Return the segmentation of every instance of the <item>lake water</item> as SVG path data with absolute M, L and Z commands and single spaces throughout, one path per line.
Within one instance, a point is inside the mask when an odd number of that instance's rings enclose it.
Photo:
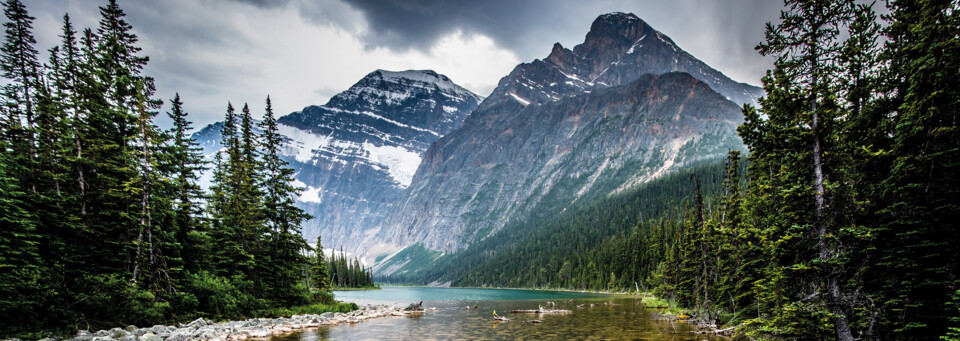
M 370 291 L 336 291 L 335 295 L 338 300 L 360 304 L 386 304 L 404 307 L 412 303 L 423 300 L 425 308 L 436 308 L 418 316 L 388 317 L 377 318 L 350 325 L 344 324 L 272 338 L 273 341 L 352 340 L 571 340 L 607 339 L 650 340 L 720 340 L 708 336 L 691 334 L 693 327 L 682 322 L 657 320 L 652 318 L 658 310 L 644 307 L 637 296 L 603 295 L 569 292 L 498 289 L 400 287 L 387 287 L 382 290 Z M 547 301 L 555 302 L 559 308 L 572 310 L 572 314 L 558 315 L 515 314 L 507 312 L 516 309 L 536 309 Z M 494 311 L 513 320 L 506 322 L 495 322 L 492 317 Z M 528 323 L 532 320 L 541 320 L 543 323 Z M 479 308 L 466 310 L 475 305 Z

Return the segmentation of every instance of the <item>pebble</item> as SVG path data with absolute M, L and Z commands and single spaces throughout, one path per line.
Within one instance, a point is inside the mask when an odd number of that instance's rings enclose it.
M 138 328 L 132 325 L 122 329 L 118 328 L 93 332 L 82 330 L 78 331 L 71 341 L 179 341 L 196 340 L 241 341 L 251 339 L 264 339 L 276 335 L 282 335 L 320 326 L 337 325 L 342 323 L 353 324 L 368 319 L 387 316 L 404 316 L 403 310 L 399 307 L 384 305 L 368 305 L 348 314 L 327 312 L 319 315 L 295 315 L 289 318 L 278 318 L 274 319 L 262 318 L 216 323 L 206 319 L 200 318 L 185 324 L 174 326 L 157 325 L 146 328 Z

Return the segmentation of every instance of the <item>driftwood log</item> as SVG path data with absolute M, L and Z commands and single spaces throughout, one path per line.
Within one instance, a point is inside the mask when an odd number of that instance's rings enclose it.
M 537 308 L 539 309 L 533 310 L 511 310 L 510 313 L 526 313 L 547 314 L 565 314 L 572 313 L 572 310 L 558 309 L 545 309 L 542 307 Z

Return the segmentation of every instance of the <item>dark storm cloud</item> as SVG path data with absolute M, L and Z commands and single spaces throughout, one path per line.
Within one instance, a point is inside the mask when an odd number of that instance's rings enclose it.
M 570 48 L 582 42 L 593 20 L 600 14 L 617 11 L 634 13 L 655 28 L 670 36 L 680 47 L 736 80 L 758 85 L 763 72 L 772 66 L 771 59 L 759 56 L 753 48 L 762 40 L 764 23 L 777 20 L 782 4 L 780 0 L 676 0 L 672 1 L 592 0 L 587 1 L 529 0 L 167 0 L 158 1 L 119 0 L 151 61 L 145 72 L 158 79 L 159 97 L 170 98 L 175 90 L 194 96 L 195 111 L 211 113 L 209 117 L 197 117 L 197 121 L 206 123 L 218 118 L 226 100 L 240 94 L 269 91 L 262 84 L 304 84 L 314 90 L 292 105 L 291 110 L 310 104 L 318 104 L 317 97 L 328 97 L 349 85 L 352 77 L 386 65 L 399 68 L 478 68 L 478 61 L 492 58 L 481 53 L 473 54 L 442 66 L 413 61 L 450 56 L 444 53 L 432 54 L 439 41 L 459 32 L 463 34 L 454 39 L 468 40 L 472 36 L 490 37 L 497 47 L 510 51 L 522 62 L 547 56 L 554 41 Z M 37 17 L 35 32 L 41 53 L 58 43 L 62 16 L 69 12 L 76 28 L 96 27 L 100 16 L 97 7 L 106 4 L 108 0 L 31 0 L 26 3 L 31 14 Z M 342 71 L 328 73 L 342 78 L 305 81 L 302 73 L 276 74 L 290 65 L 271 64 L 285 59 L 279 56 L 317 53 L 316 60 L 299 61 Z M 464 84 L 472 84 L 474 91 L 487 92 L 496 84 L 495 77 L 506 74 L 515 62 L 511 59 L 499 69 L 486 71 L 497 76 L 489 78 L 459 79 Z M 337 40 L 330 35 L 317 36 L 319 31 L 293 25 L 297 18 L 324 31 L 329 28 L 359 44 L 352 45 L 341 40 L 328 50 L 313 50 L 311 46 L 326 46 Z M 287 43 L 273 52 L 258 48 L 279 40 Z M 259 18 L 283 18 L 283 22 L 260 21 Z
M 373 46 L 386 47 L 397 50 L 412 48 L 426 50 L 440 38 L 458 30 L 466 34 L 481 34 L 491 37 L 501 46 L 525 54 L 529 49 L 529 35 L 543 26 L 563 18 L 565 4 L 554 1 L 538 0 L 526 1 L 504 0 L 474 1 L 421 0 L 343 0 L 349 5 L 362 12 L 366 20 L 368 30 L 364 36 L 365 42 Z
M 751 75 L 749 81 L 756 84 L 770 61 L 755 54 L 753 47 L 763 39 L 763 23 L 776 20 L 783 2 L 766 0 L 703 1 L 698 0 L 662 1 L 626 1 L 604 0 L 585 1 L 507 0 L 473 1 L 423 0 L 342 0 L 361 12 L 368 26 L 362 38 L 370 47 L 384 47 L 396 50 L 417 49 L 426 51 L 442 37 L 458 30 L 466 34 L 481 34 L 492 38 L 499 46 L 513 51 L 524 60 L 545 57 L 554 41 L 570 47 L 581 42 L 592 21 L 600 14 L 617 11 L 634 13 L 657 29 L 666 33 L 696 56 L 721 69 L 742 68 Z

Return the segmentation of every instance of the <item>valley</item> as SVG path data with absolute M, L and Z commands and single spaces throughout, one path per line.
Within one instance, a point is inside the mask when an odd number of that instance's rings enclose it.
M 501 3 L 288 2 L 228 1 L 121 4 L 116 0 L 78 10 L 78 30 L 69 13 L 56 21 L 50 4 L 4 0 L 4 43 L 0 53 L 0 278 L 0 338 L 86 341 L 394 339 L 721 339 L 720 334 L 753 339 L 873 340 L 960 339 L 960 232 L 959 175 L 960 7 L 956 1 L 785 1 L 764 27 L 746 27 L 767 4 L 728 4 L 735 12 L 681 4 L 606 4 L 558 2 L 545 7 L 529 1 L 508 10 Z M 263 43 L 265 52 L 233 53 L 221 44 Z M 744 30 L 763 32 L 746 59 L 743 51 Z M 255 102 L 227 100 L 225 89 L 244 96 L 258 92 Z M 163 23 L 142 13 L 179 13 Z M 295 67 L 275 61 L 310 60 Z

